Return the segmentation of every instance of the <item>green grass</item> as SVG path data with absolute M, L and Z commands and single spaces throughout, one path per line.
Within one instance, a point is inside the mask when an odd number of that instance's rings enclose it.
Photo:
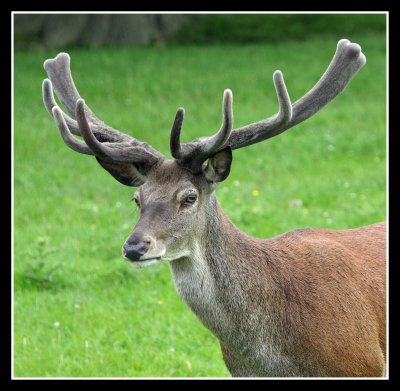
M 44 59 L 55 56 L 55 52 L 18 51 L 15 55 L 14 207 L 14 372 L 16 377 L 65 377 L 230 376 L 223 363 L 217 340 L 195 317 L 175 292 L 168 265 L 164 264 L 141 270 L 133 270 L 121 255 L 121 246 L 135 224 L 137 217 L 131 198 L 133 190 L 120 185 L 90 157 L 77 154 L 65 147 L 52 121 L 42 105 L 41 82 L 45 75 L 42 66 Z M 384 220 L 386 212 L 386 175 L 385 36 L 373 34 L 347 37 L 361 44 L 368 63 L 353 80 L 346 91 L 316 116 L 279 137 L 235 152 L 231 175 L 217 190 L 218 197 L 226 212 L 241 229 L 256 237 L 268 237 L 301 227 L 351 228 Z M 168 155 L 169 132 L 177 106 L 185 106 L 187 114 L 183 130 L 183 141 L 213 133 L 220 125 L 222 91 L 229 86 L 234 92 L 235 127 L 273 115 L 277 105 L 271 76 L 275 69 L 282 69 L 293 102 L 313 86 L 324 71 L 335 50 L 336 38 L 325 38 L 305 42 L 265 45 L 86 50 L 71 49 L 72 67 L 78 89 L 98 116 L 115 128 L 124 129 Z

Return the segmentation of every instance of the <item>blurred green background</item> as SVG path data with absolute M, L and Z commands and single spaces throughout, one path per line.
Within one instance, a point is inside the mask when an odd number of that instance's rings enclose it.
M 72 70 L 78 90 L 98 116 L 113 127 L 134 135 L 169 156 L 169 132 L 177 106 L 184 106 L 187 113 L 182 137 L 184 142 L 215 132 L 220 126 L 222 91 L 228 87 L 234 91 L 235 128 L 276 113 L 277 104 L 271 76 L 276 68 L 282 70 L 292 101 L 297 100 L 317 82 L 332 58 L 338 40 L 345 37 L 362 46 L 368 61 L 342 95 L 312 118 L 280 136 L 235 152 L 231 175 L 217 190 L 217 196 L 227 214 L 243 231 L 258 237 L 270 237 L 296 228 L 315 227 L 346 229 L 377 222 L 386 219 L 386 50 L 385 15 L 206 15 L 192 16 L 167 38 L 154 39 L 142 46 L 106 44 L 96 48 L 80 43 L 53 48 L 41 41 L 41 33 L 17 33 L 14 60 L 14 376 L 21 377 L 222 377 L 230 376 L 223 363 L 217 340 L 196 318 L 175 292 L 168 264 L 133 271 L 121 255 L 122 244 L 135 225 L 137 214 L 131 199 L 134 189 L 122 186 L 100 167 L 92 157 L 77 154 L 64 145 L 54 123 L 44 109 L 41 94 L 41 81 L 46 77 L 42 62 L 66 49 L 70 55 Z

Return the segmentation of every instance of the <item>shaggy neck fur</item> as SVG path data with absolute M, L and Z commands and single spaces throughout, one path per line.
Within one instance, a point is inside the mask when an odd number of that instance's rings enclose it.
M 177 291 L 204 325 L 212 331 L 220 341 L 224 355 L 231 354 L 234 358 L 237 374 L 243 369 L 243 376 L 264 376 L 266 369 L 261 362 L 268 363 L 269 371 L 276 372 L 275 365 L 282 367 L 283 360 L 289 374 L 298 374 L 298 369 L 293 367 L 292 363 L 281 354 L 280 349 L 271 338 L 277 326 L 266 310 L 265 298 L 269 303 L 276 286 L 264 270 L 260 273 L 265 277 L 259 284 L 255 275 L 259 272 L 255 261 L 261 257 L 265 260 L 265 267 L 269 262 L 268 250 L 261 245 L 263 241 L 249 236 L 235 227 L 219 206 L 215 196 L 210 198 L 211 208 L 205 208 L 207 212 L 204 232 L 196 232 L 192 240 L 191 256 L 171 262 L 171 268 Z M 259 324 L 260 329 L 254 334 L 254 324 Z M 243 311 L 243 308 L 252 308 L 251 312 Z
M 237 287 L 229 282 L 232 278 L 232 274 L 237 272 L 230 264 L 235 261 L 231 256 L 236 253 L 235 248 L 240 245 L 241 233 L 224 214 L 214 196 L 209 200 L 211 206 L 205 209 L 205 222 L 198 225 L 204 227 L 202 232 L 195 232 L 189 242 L 191 256 L 171 262 L 171 269 L 178 292 L 201 320 L 208 326 L 212 326 L 207 318 L 209 314 L 208 307 L 211 304 L 225 305 L 225 298 L 233 295 L 238 296 Z M 224 298 L 220 297 L 223 291 Z M 213 332 L 218 331 L 212 327 Z

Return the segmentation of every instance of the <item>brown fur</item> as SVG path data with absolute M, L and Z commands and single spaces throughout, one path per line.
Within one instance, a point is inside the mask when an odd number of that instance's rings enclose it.
M 328 376 L 382 376 L 385 366 L 386 338 L 386 264 L 386 233 L 385 224 L 381 223 L 361 228 L 342 231 L 319 229 L 296 230 L 268 240 L 262 240 L 251 238 L 234 228 L 230 222 L 225 221 L 230 252 L 230 267 L 237 271 L 242 270 L 242 283 L 247 292 L 250 305 L 260 307 L 262 311 L 274 313 L 280 325 L 284 349 L 296 363 L 311 375 Z M 234 367 L 236 360 L 225 353 L 224 358 L 228 367 Z

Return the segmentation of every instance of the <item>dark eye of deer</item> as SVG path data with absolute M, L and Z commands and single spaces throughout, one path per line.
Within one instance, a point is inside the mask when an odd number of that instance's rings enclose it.
M 190 194 L 183 198 L 183 200 L 181 202 L 182 205 L 187 206 L 192 204 L 196 201 L 197 197 L 197 195 L 195 194 Z
M 134 202 L 135 202 L 138 208 L 140 208 L 140 203 L 138 199 L 136 198 L 134 198 Z

